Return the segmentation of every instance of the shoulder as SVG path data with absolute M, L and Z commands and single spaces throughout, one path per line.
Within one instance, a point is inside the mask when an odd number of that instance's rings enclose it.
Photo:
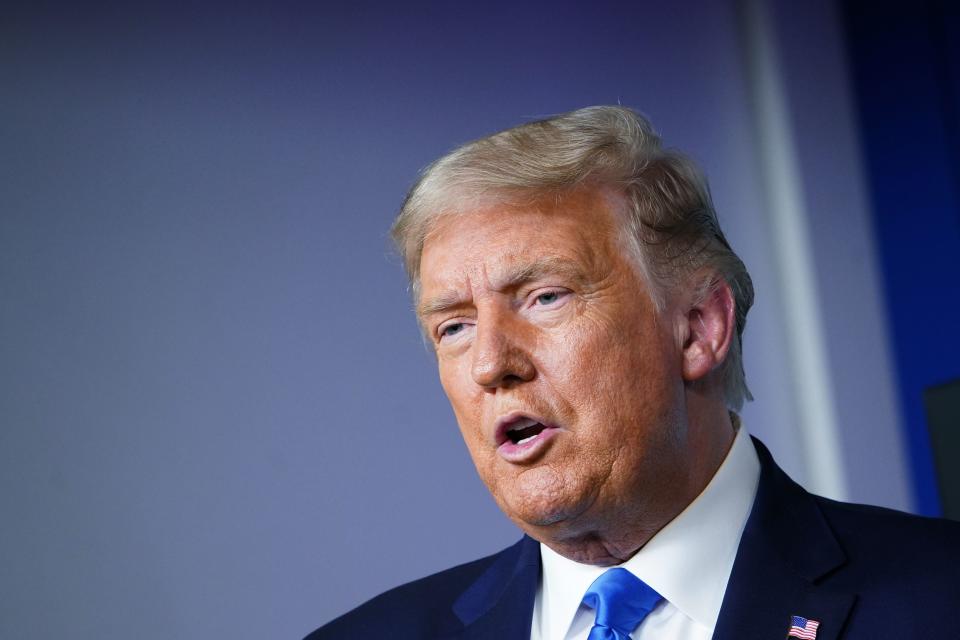
M 960 552 L 960 523 L 943 519 L 919 516 L 883 507 L 839 501 L 808 493 L 776 465 L 768 449 L 758 439 L 753 439 L 761 468 L 761 473 L 756 500 L 767 518 L 771 513 L 785 510 L 795 512 L 789 522 L 795 527 L 804 525 L 804 517 L 809 518 L 812 514 L 808 507 L 812 502 L 827 521 L 830 529 L 847 550 L 865 553 L 890 552 L 890 545 L 895 544 L 897 550 L 904 551 L 915 548 L 919 554 L 947 554 L 952 557 Z
M 941 519 L 922 517 L 881 507 L 841 502 L 810 494 L 790 479 L 774 462 L 768 450 L 755 438 L 756 449 L 761 463 L 761 477 L 752 519 L 759 535 L 776 537 L 780 551 L 804 574 L 810 563 L 835 567 L 822 581 L 842 587 L 872 589 L 884 594 L 888 589 L 947 592 L 959 597 L 955 569 L 960 563 L 960 523 Z
M 956 578 L 956 567 L 960 565 L 960 523 L 916 516 L 884 508 L 839 502 L 810 494 L 779 469 L 761 443 L 755 442 L 762 469 L 753 508 L 743 532 L 722 608 L 716 637 L 761 637 L 797 611 L 821 622 L 823 632 L 848 638 L 902 637 L 907 638 L 952 637 L 956 608 L 960 598 L 960 582 Z M 744 629 L 754 629 L 757 633 L 739 634 Z
M 415 638 L 432 637 L 443 634 L 446 629 L 456 628 L 460 624 L 453 610 L 455 600 L 482 576 L 499 559 L 514 552 L 522 542 L 495 554 L 439 572 L 388 590 L 311 633 L 305 640 L 329 640 L 368 637 Z
M 847 555 L 850 564 L 870 567 L 870 573 L 878 578 L 894 578 L 905 583 L 938 585 L 956 582 L 955 572 L 960 563 L 960 523 L 942 519 L 922 517 L 880 507 L 839 502 L 820 497 L 813 497 Z
M 856 535 L 865 542 L 878 538 L 897 538 L 905 541 L 921 535 L 931 544 L 942 544 L 949 548 L 960 543 L 960 523 L 944 519 L 919 516 L 887 508 L 861 504 L 841 502 L 818 496 L 813 496 L 822 510 L 833 524 L 838 535 Z
M 822 498 L 815 498 L 846 556 L 845 564 L 823 580 L 831 589 L 857 594 L 857 608 L 848 622 L 849 637 L 876 637 L 884 631 L 902 637 L 951 637 L 957 605 L 960 601 L 960 584 L 956 574 L 960 561 L 960 523 L 939 519 L 920 517 L 888 509 L 836 502 Z

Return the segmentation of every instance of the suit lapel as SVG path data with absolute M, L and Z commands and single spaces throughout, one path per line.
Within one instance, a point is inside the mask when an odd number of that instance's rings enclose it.
M 453 605 L 454 612 L 463 624 L 464 628 L 448 636 L 449 638 L 468 639 L 529 640 L 535 596 L 540 576 L 540 560 L 539 543 L 525 535 L 521 541 L 500 555 L 485 573 L 464 591 Z
M 822 583 L 824 576 L 841 568 L 846 561 L 846 555 L 836 540 L 813 497 L 787 477 L 776 465 L 763 445 L 754 439 L 761 463 L 761 475 L 756 499 L 741 540 L 713 638 L 717 640 L 750 639 L 782 639 L 786 637 L 792 615 L 800 616 L 820 622 L 816 640 L 833 640 L 838 639 L 857 595 L 832 589 Z

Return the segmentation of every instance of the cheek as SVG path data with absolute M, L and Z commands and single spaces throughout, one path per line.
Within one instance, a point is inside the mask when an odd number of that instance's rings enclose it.
M 675 391 L 669 382 L 679 374 L 670 370 L 671 363 L 657 328 L 654 324 L 643 325 L 629 322 L 611 323 L 607 317 L 589 321 L 553 342 L 545 357 L 553 374 L 552 383 L 570 405 L 578 420 L 589 426 L 594 445 L 603 448 L 624 440 L 625 430 L 642 439 L 647 437 L 646 431 L 667 419 Z
M 488 463 L 489 453 L 486 449 L 483 428 L 483 391 L 469 378 L 469 371 L 464 369 L 457 360 L 449 362 L 441 362 L 439 367 L 440 381 L 452 409 L 463 439 L 479 472 L 483 475 L 483 469 Z
M 551 383 L 563 392 L 563 396 L 577 409 L 589 408 L 592 412 L 609 410 L 616 404 L 617 396 L 625 391 L 637 372 L 637 364 L 633 358 L 631 346 L 618 338 L 616 333 L 603 327 L 588 324 L 567 332 L 553 340 L 551 346 L 544 350 L 545 368 L 551 372 Z
M 477 403 L 474 398 L 474 386 L 469 378 L 469 371 L 465 370 L 460 359 L 452 359 L 450 360 L 441 360 L 438 364 L 439 379 L 442 387 L 460 424 L 464 425 L 464 419 L 469 422 L 476 410 Z

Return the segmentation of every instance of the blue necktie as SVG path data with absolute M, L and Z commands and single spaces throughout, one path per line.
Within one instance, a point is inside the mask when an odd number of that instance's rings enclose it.
M 661 595 L 627 570 L 622 568 L 615 568 L 607 571 L 595 580 L 587 590 L 582 602 L 596 611 L 596 619 L 587 640 L 629 640 L 630 634 L 658 604 L 663 599 Z

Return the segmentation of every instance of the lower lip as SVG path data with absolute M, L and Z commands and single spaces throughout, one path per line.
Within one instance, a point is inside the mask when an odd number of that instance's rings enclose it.
M 515 463 L 521 463 L 530 462 L 534 460 L 545 452 L 546 448 L 557 433 L 559 429 L 552 427 L 546 427 L 533 438 L 523 442 L 515 444 L 512 441 L 508 440 L 501 444 L 497 450 L 499 455 L 508 462 Z

